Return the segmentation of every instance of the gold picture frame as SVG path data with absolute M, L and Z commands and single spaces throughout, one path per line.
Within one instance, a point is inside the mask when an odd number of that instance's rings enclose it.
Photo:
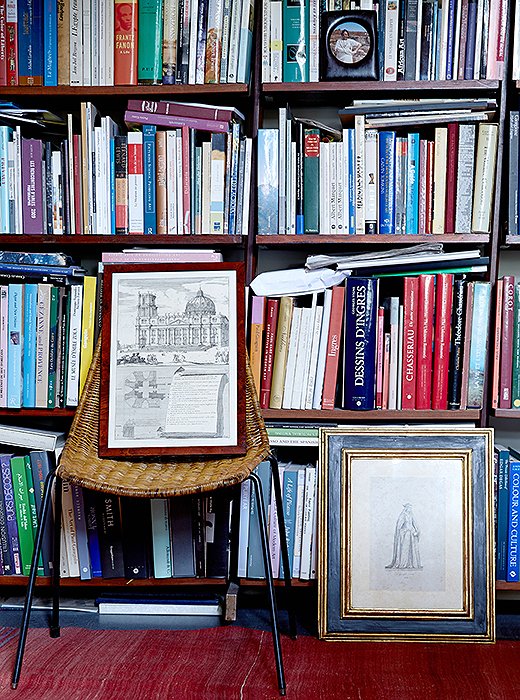
M 321 428 L 320 433 L 320 546 L 318 582 L 319 594 L 319 634 L 322 639 L 353 641 L 395 641 L 494 642 L 494 582 L 492 429 L 433 427 L 407 427 Z

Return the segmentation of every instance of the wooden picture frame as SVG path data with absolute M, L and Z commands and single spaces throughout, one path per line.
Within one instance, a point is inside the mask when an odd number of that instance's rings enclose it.
M 232 455 L 245 454 L 245 377 L 244 272 L 242 263 L 176 264 L 105 265 L 103 282 L 102 359 L 99 454 L 103 456 Z
M 334 640 L 494 642 L 494 537 L 493 514 L 493 429 L 427 427 L 423 428 L 381 427 L 349 428 L 324 428 L 320 429 L 319 610 L 319 633 L 321 638 Z

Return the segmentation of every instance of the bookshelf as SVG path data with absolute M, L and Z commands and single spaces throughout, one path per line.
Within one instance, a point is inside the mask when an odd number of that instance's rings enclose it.
M 497 175 L 491 233 L 445 234 L 339 236 L 326 234 L 297 236 L 279 235 L 256 235 L 256 206 L 251 206 L 249 236 L 210 235 L 156 236 L 104 236 L 2 235 L 4 249 L 64 250 L 81 259 L 98 259 L 101 250 L 116 250 L 131 246 L 168 247 L 215 247 L 223 251 L 224 258 L 245 260 L 247 282 L 251 281 L 258 271 L 271 267 L 289 251 L 303 259 L 306 253 L 317 249 L 357 251 L 438 241 L 453 249 L 477 244 L 490 259 L 488 278 L 493 282 L 497 279 L 502 235 L 504 196 L 500 183 L 505 179 L 504 144 L 510 82 L 484 79 L 473 80 L 403 81 L 392 82 L 376 81 L 281 83 L 261 82 L 261 12 L 256 12 L 251 84 L 73 86 L 37 87 L 18 86 L 0 87 L 0 98 L 13 100 L 28 106 L 42 102 L 54 110 L 65 104 L 66 109 L 77 110 L 81 101 L 92 101 L 106 112 L 122 113 L 127 99 L 149 97 L 154 100 L 169 99 L 235 106 L 244 111 L 246 118 L 245 133 L 254 140 L 269 112 L 288 102 L 295 110 L 316 107 L 318 116 L 321 109 L 342 107 L 346 101 L 378 94 L 388 99 L 421 97 L 425 94 L 444 97 L 485 96 L 498 100 L 497 121 L 499 128 L 496 171 Z M 316 422 L 333 421 L 341 423 L 362 422 L 440 422 L 466 421 L 488 426 L 490 417 L 487 378 L 482 409 L 450 410 L 379 410 L 367 411 L 331 410 L 263 409 L 265 419 L 291 422 L 306 421 Z M 0 416 L 29 422 L 34 418 L 58 419 L 64 422 L 70 421 L 74 413 L 73 409 L 65 408 L 49 411 L 36 409 L 0 410 Z M 129 583 L 133 586 L 187 585 L 190 579 L 151 579 L 143 581 L 135 579 Z M 493 414 L 495 418 L 520 418 L 520 411 L 497 409 Z M 18 576 L 0 578 L 0 586 L 19 585 L 24 579 Z M 129 582 L 123 579 L 105 579 L 102 586 L 127 586 Z M 252 175 L 253 205 L 256 192 L 256 162 L 253 150 Z M 504 243 L 511 249 L 520 248 L 515 236 L 505 236 Z M 97 583 L 63 579 L 63 585 L 93 586 Z M 209 579 L 192 580 L 193 585 L 214 585 L 222 582 Z M 48 578 L 38 578 L 37 585 L 48 586 Z M 511 89 L 520 89 L 517 82 Z

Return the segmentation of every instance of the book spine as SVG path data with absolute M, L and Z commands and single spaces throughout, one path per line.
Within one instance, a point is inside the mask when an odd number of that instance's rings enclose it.
M 82 310 L 81 333 L 80 367 L 79 380 L 79 394 L 81 395 L 87 376 L 90 366 L 94 349 L 94 329 L 96 314 L 96 296 L 97 278 L 94 276 L 85 276 L 83 283 L 83 297 Z
M 384 17 L 385 15 L 384 38 L 384 81 L 397 81 L 397 63 L 399 36 L 399 22 L 400 12 L 399 3 L 405 0 L 384 0 L 385 4 Z
M 355 132 L 354 130 L 355 141 L 355 234 L 365 234 L 365 195 L 364 191 L 365 187 L 365 120 L 363 115 L 355 115 Z
M 334 409 L 335 402 L 336 388 L 343 321 L 343 310 L 345 299 L 345 288 L 341 286 L 333 287 L 332 293 L 331 310 L 324 376 L 322 399 L 321 408 L 330 410 Z
M 432 354 L 433 332 L 434 294 L 434 275 L 419 275 L 418 333 L 416 396 L 416 409 L 431 409 L 432 376 Z
M 510 582 L 514 582 L 518 581 L 520 573 L 518 551 L 519 502 L 520 494 L 520 462 L 510 459 L 509 470 L 509 506 L 508 510 L 509 514 L 508 521 L 507 546 L 507 556 L 506 581 Z
M 237 83 L 249 83 L 251 72 L 251 59 L 253 39 L 254 17 L 254 11 L 255 5 L 254 0 L 243 0 L 242 5 L 242 12 L 240 32 L 239 55 L 237 77 Z
M 35 406 L 41 408 L 46 408 L 48 403 L 49 340 L 50 330 L 50 314 L 51 292 L 51 285 L 42 283 L 38 285 L 37 300 L 36 327 L 36 347 L 35 370 Z
M 77 284 L 71 286 L 70 297 L 70 309 L 68 339 L 67 373 L 66 382 L 66 406 L 77 406 L 79 399 L 79 382 L 81 342 L 81 331 L 82 309 L 83 289 L 82 285 Z
M 445 233 L 452 233 L 456 232 L 455 223 L 456 201 L 457 193 L 456 185 L 458 180 L 454 177 L 448 177 L 446 184 L 445 228 Z M 459 125 L 456 123 L 449 123 L 447 129 L 447 169 L 449 173 L 458 173 L 458 164 L 457 160 L 459 135 Z
M 449 351 L 450 347 L 451 317 L 453 302 L 453 276 L 449 274 L 438 274 L 436 281 L 435 325 L 432 405 L 433 410 L 446 410 L 448 406 Z
M 495 458 L 498 462 L 497 469 L 498 475 L 497 482 L 497 516 L 496 539 L 496 580 L 506 580 L 507 560 L 508 526 L 509 492 L 509 450 L 499 445 L 495 445 Z
M 514 299 L 515 277 L 508 275 L 503 277 L 503 311 L 500 362 L 500 389 L 499 408 L 511 408 L 512 372 L 513 337 L 514 315 Z
M 273 368 L 274 351 L 280 301 L 277 299 L 268 299 L 266 306 L 265 336 L 263 356 L 263 360 L 260 393 L 260 404 L 261 408 L 269 408 Z
M 6 76 L 6 83 L 10 86 L 15 86 L 19 84 L 18 67 L 18 0 L 6 0 L 6 59 L 7 63 Z
M 136 85 L 138 76 L 138 0 L 114 0 L 114 85 Z
M 7 525 L 7 533 L 10 551 L 10 557 L 13 574 L 22 574 L 22 562 L 20 550 L 20 542 L 16 515 L 17 509 L 15 502 L 14 487 L 12 474 L 10 464 L 11 455 L 7 454 L 0 454 L 0 466 L 1 470 L 3 494 Z
M 18 0 L 17 6 L 18 16 L 18 79 L 20 85 L 43 86 L 43 65 L 42 24 L 43 0 Z
M 419 146 L 419 167 L 418 196 L 419 200 L 418 207 L 418 230 L 419 234 L 424 234 L 427 230 L 427 220 L 429 216 L 428 207 L 428 141 L 425 139 L 420 139 Z
M 154 571 L 154 578 L 171 578 L 173 574 L 173 564 L 171 547 L 170 528 L 169 501 L 163 498 L 155 498 L 150 500 L 151 512 L 152 536 L 152 548 Z
M 318 129 L 304 129 L 303 183 L 303 207 L 304 229 L 304 233 L 319 233 L 320 197 L 320 182 L 319 175 L 320 153 L 320 137 Z
M 514 291 L 514 304 L 513 327 L 513 340 L 512 363 L 512 374 L 511 405 L 512 408 L 520 408 L 520 285 L 515 284 Z
M 87 537 L 90 560 L 92 577 L 98 578 L 102 577 L 101 556 L 96 507 L 96 502 L 97 494 L 84 487 L 83 494 L 87 532 Z
M 143 158 L 143 136 L 141 132 L 129 132 L 127 137 L 128 157 L 128 221 L 129 235 L 144 234 L 144 181 Z
M 7 517 L 4 498 L 2 480 L 0 477 L 0 575 L 14 575 L 9 539 Z
M 13 488 L 14 503 L 16 511 L 16 519 L 17 523 L 22 567 L 22 573 L 27 576 L 30 572 L 32 556 L 34 544 L 33 534 L 30 516 L 27 481 L 25 471 L 25 461 L 23 456 L 15 456 L 10 459 Z
M 210 180 L 211 184 L 210 205 L 210 233 L 223 233 L 224 225 L 224 191 L 226 167 L 226 138 L 224 134 L 213 133 L 211 137 L 211 171 Z
M 250 514 L 249 537 L 247 574 L 248 578 L 264 578 L 265 572 L 261 546 L 259 519 L 257 508 L 257 502 L 254 491 L 252 489 L 250 503 Z M 263 505 L 265 513 L 266 521 L 268 517 L 268 509 L 271 497 L 271 470 L 269 462 L 261 462 L 256 469 L 257 474 L 262 484 L 263 500 Z
M 448 409 L 455 410 L 460 409 L 463 353 L 464 344 L 465 340 L 464 336 L 465 318 L 466 294 L 466 281 L 463 279 L 456 279 L 454 283 L 453 298 L 453 306 L 451 326 L 451 331 L 452 335 L 451 344 L 449 366 L 448 403 Z
M 163 4 L 162 0 L 138 0 L 138 28 L 137 77 L 138 81 L 150 84 L 160 83 L 162 79 L 162 60 Z
M 48 369 L 48 379 L 47 408 L 56 408 L 57 388 L 56 381 L 57 359 L 58 348 L 57 343 L 58 319 L 58 307 L 59 291 L 57 287 L 51 286 L 50 311 L 49 334 Z
M 437 127 L 435 131 L 434 179 L 433 192 L 433 211 L 432 234 L 445 234 L 446 191 L 446 180 L 447 145 L 448 131 L 446 127 Z
M 41 235 L 44 231 L 43 220 L 43 199 L 42 166 L 43 142 L 38 139 L 24 139 L 22 141 L 22 184 L 24 196 L 22 202 L 22 209 L 24 233 Z
M 416 397 L 417 343 L 418 321 L 418 313 L 419 279 L 416 277 L 404 277 L 404 286 L 403 303 L 404 309 L 403 348 L 402 377 L 402 396 L 401 407 L 404 409 L 415 409 Z
M 474 282 L 474 297 L 470 346 L 468 385 L 467 408 L 482 408 L 483 404 L 485 376 L 486 376 L 489 333 L 489 322 L 491 287 L 490 282 Z
M 473 201 L 472 228 L 473 232 L 489 233 L 491 229 L 491 217 L 495 184 L 495 173 L 498 138 L 498 124 L 479 124 L 475 171 L 475 184 Z
M 122 545 L 120 506 L 118 497 L 107 493 L 97 494 L 97 520 L 99 524 L 100 547 L 103 578 L 124 578 L 124 567 Z
M 365 221 L 364 228 L 366 234 L 373 234 L 377 233 L 377 204 L 379 187 L 378 178 L 379 171 L 378 164 L 378 132 L 374 129 L 367 129 L 365 132 L 365 189 L 364 193 L 365 203 Z M 333 180 L 335 180 L 335 171 L 333 174 Z
M 35 501 L 38 519 L 41 518 L 42 507 L 45 485 L 45 481 L 49 472 L 49 456 L 47 452 L 43 451 L 31 451 L 29 455 L 33 481 L 35 492 Z M 52 547 L 52 523 L 53 519 L 52 514 L 49 510 L 47 515 L 47 519 L 44 527 L 42 545 L 42 559 L 44 575 L 50 575 L 53 566 Z
M 7 405 L 7 371 L 8 349 L 8 292 L 9 288 L 7 284 L 0 286 L 0 406 L 5 408 Z
M 419 195 L 419 133 L 408 133 L 407 153 L 406 196 L 405 194 L 406 205 L 406 234 L 419 234 L 418 221 Z
M 29 517 L 32 536 L 34 544 L 38 527 L 38 515 L 36 505 L 36 499 L 35 490 L 31 467 L 30 456 L 28 455 L 24 455 L 24 460 L 25 478 L 27 486 L 27 493 L 29 508 Z M 37 575 L 42 576 L 44 575 L 42 552 L 40 550 L 37 567 Z
M 83 496 L 83 489 L 79 486 L 75 484 L 70 485 L 77 544 L 77 550 L 79 566 L 79 576 L 81 580 L 90 580 L 92 576 L 88 543 L 87 527 L 85 507 Z
M 157 233 L 156 201 L 156 135 L 157 131 L 156 126 L 147 124 L 143 126 L 142 132 L 143 150 L 143 168 L 144 212 L 144 233 L 147 235 L 153 235 Z
M 377 301 L 377 280 L 373 278 L 348 278 L 346 283 L 345 304 L 345 378 L 345 409 L 350 410 L 372 410 L 375 405 L 375 361 L 376 339 Z
M 396 134 L 392 131 L 379 131 L 379 234 L 395 234 L 395 156 Z
M 457 181 L 455 199 L 455 211 L 456 211 L 454 231 L 458 233 L 471 233 L 474 181 L 475 134 L 475 124 L 459 124 L 459 130 L 458 150 L 457 163 Z
M 43 80 L 44 86 L 54 86 L 58 85 L 58 3 L 54 0 L 45 0 L 43 7 Z
M 283 0 L 283 44 L 284 48 L 283 77 L 283 82 L 307 82 L 309 74 L 309 60 L 308 56 L 309 38 L 309 0 Z
M 8 317 L 7 388 L 7 406 L 10 408 L 20 408 L 22 404 L 22 363 L 23 341 L 22 325 L 23 323 L 23 288 L 21 284 L 11 284 L 9 287 L 8 304 Z
M 282 409 L 282 403 L 289 345 L 289 341 L 293 307 L 293 298 L 286 296 L 281 298 L 279 306 L 278 320 L 276 326 L 276 339 L 274 349 L 274 357 L 273 362 L 271 388 L 269 402 L 269 408 Z M 269 312 L 269 302 L 268 304 L 268 314 Z

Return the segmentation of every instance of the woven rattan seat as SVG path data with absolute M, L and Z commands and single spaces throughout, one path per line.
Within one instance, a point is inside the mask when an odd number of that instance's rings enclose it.
M 98 455 L 99 410 L 101 375 L 101 337 L 96 348 L 89 374 L 58 467 L 59 476 L 85 488 L 122 495 L 141 497 L 166 497 L 200 493 L 239 483 L 245 480 L 253 470 L 270 452 L 268 439 L 255 390 L 248 359 L 246 363 L 246 455 L 227 457 L 221 456 L 195 460 L 183 458 L 167 457 L 159 461 L 155 459 L 137 461 L 102 457 Z

